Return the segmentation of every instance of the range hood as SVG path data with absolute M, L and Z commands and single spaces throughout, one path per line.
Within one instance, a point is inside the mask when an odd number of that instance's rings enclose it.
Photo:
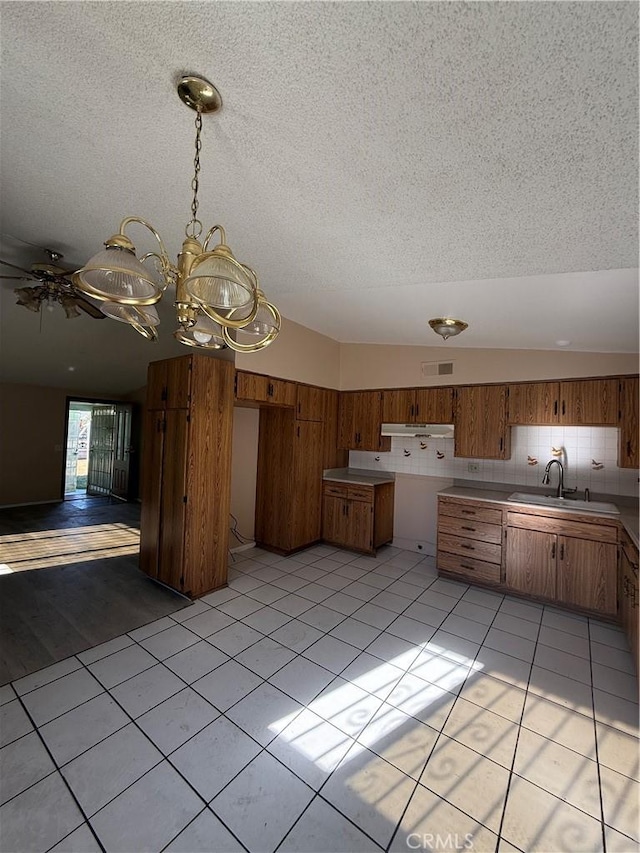
M 400 424 L 383 423 L 381 427 L 381 436 L 404 437 L 416 437 L 429 439 L 444 438 L 454 438 L 454 426 L 450 424 Z

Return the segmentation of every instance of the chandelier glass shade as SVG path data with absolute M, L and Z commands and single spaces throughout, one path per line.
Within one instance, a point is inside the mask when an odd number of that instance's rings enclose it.
M 192 216 L 185 229 L 186 236 L 176 264 L 172 263 L 161 237 L 152 225 L 139 217 L 127 217 L 121 222 L 119 232 L 105 241 L 105 247 L 72 276 L 75 287 L 103 303 L 102 310 L 107 317 L 126 323 L 150 340 L 156 340 L 160 320 L 154 306 L 170 287 L 175 287 L 175 304 L 178 327 L 174 333 L 176 340 L 188 346 L 217 349 L 227 346 L 236 351 L 251 352 L 268 346 L 279 334 L 282 319 L 275 306 L 268 303 L 259 289 L 257 275 L 251 268 L 238 261 L 227 244 L 224 230 L 219 224 L 212 227 L 201 244 L 202 225 L 197 216 L 200 161 L 202 114 L 219 110 L 222 101 L 215 87 L 201 77 L 182 77 L 178 84 L 178 93 L 182 101 L 197 112 L 192 205 Z M 133 223 L 140 224 L 152 233 L 160 249 L 138 258 L 126 228 Z M 154 257 L 158 271 L 153 272 L 144 262 Z M 216 232 L 220 235 L 218 244 L 209 250 L 209 243 Z M 241 332 L 249 338 L 247 343 L 236 340 Z

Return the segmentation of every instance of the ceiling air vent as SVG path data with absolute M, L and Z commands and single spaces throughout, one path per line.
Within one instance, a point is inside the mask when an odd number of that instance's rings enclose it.
M 423 377 L 439 375 L 449 375 L 453 374 L 453 362 L 449 361 L 450 362 L 425 362 L 421 363 L 421 376 Z

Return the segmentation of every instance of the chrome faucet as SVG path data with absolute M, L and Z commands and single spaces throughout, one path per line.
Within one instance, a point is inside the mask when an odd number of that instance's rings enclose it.
M 552 465 L 558 465 L 559 471 L 559 478 L 556 495 L 557 498 L 564 498 L 564 469 L 560 460 L 554 458 L 547 463 L 542 481 L 542 485 L 549 485 L 550 481 L 549 473 Z

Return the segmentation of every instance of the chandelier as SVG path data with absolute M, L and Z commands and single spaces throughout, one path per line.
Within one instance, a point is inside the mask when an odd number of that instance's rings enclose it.
M 219 225 L 214 225 L 200 243 L 203 227 L 198 217 L 198 208 L 202 115 L 218 111 L 223 103 L 215 86 L 201 77 L 185 76 L 178 81 L 177 92 L 182 101 L 196 112 L 192 215 L 185 229 L 185 238 L 176 264 L 172 263 L 160 235 L 150 223 L 140 217 L 130 216 L 122 220 L 118 233 L 104 242 L 105 247 L 72 276 L 75 287 L 102 303 L 101 308 L 105 316 L 128 324 L 147 339 L 156 340 L 160 319 L 155 306 L 169 286 L 175 286 L 175 308 L 178 327 L 173 336 L 184 345 L 212 350 L 227 347 L 240 352 L 255 352 L 271 344 L 280 331 L 281 317 L 276 307 L 267 301 L 253 269 L 237 260 L 226 242 L 225 230 Z M 135 247 L 125 230 L 136 222 L 150 231 L 160 250 L 137 257 Z M 152 272 L 144 263 L 153 257 L 158 271 Z M 218 242 L 210 248 L 215 234 Z

